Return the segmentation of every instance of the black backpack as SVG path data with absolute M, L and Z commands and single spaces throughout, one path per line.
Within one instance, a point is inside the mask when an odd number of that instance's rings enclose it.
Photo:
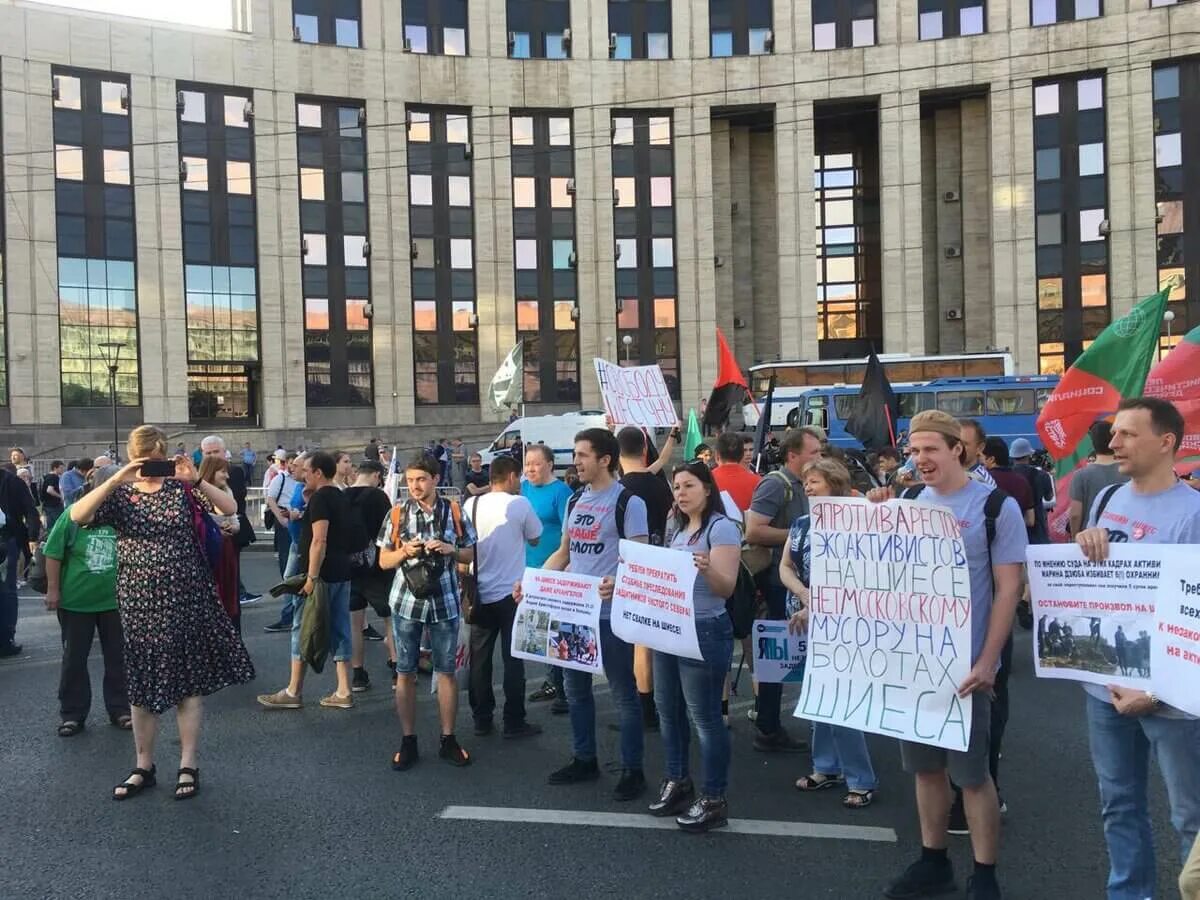
M 629 501 L 634 495 L 623 485 L 616 503 L 616 525 L 619 539 L 625 539 L 625 520 L 626 512 Z M 569 500 L 567 507 L 567 515 L 568 521 L 572 514 L 573 510 L 583 493 L 584 488 L 579 488 Z
M 991 550 L 996 534 L 996 523 L 1001 511 L 1004 501 L 1010 497 L 1006 492 L 997 487 L 991 491 L 984 505 L 985 523 L 990 569 L 991 563 Z M 900 495 L 902 499 L 917 499 L 925 488 L 925 484 L 918 484 L 907 489 Z
M 373 540 L 367 529 L 361 504 L 371 489 L 364 489 L 346 501 L 344 506 L 346 513 L 340 543 L 348 557 L 352 576 L 362 575 L 374 569 L 377 549 Z

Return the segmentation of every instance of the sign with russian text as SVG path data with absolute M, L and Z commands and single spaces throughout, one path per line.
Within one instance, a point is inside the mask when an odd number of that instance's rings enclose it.
M 657 365 L 629 367 L 622 367 L 596 357 L 594 361 L 598 383 L 607 414 L 616 425 L 636 425 L 648 428 L 671 428 L 678 422 L 678 416 L 661 368 Z
M 956 694 L 971 669 L 972 619 L 969 577 L 965 550 L 956 517 L 946 508 L 919 501 L 891 501 L 879 504 L 853 498 L 811 499 L 811 535 L 810 616 L 804 685 L 795 716 L 960 751 L 970 742 L 972 703 Z
M 599 628 L 601 601 L 598 589 L 602 579 L 598 577 L 527 567 L 521 581 L 522 599 L 518 607 L 513 627 L 510 648 L 512 656 L 566 668 L 597 674 L 603 670 Z
M 619 547 L 620 556 L 612 600 L 611 621 L 613 632 L 625 641 L 677 656 L 702 660 L 697 640 L 692 592 L 697 574 L 692 553 L 621 539 Z
M 806 633 L 796 634 L 790 632 L 788 621 L 772 620 L 754 620 L 751 634 L 753 643 L 753 677 L 759 683 L 799 683 L 803 680 L 807 640 Z

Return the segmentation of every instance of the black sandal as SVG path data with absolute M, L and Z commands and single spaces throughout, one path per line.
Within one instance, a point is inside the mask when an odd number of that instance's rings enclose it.
M 65 738 L 75 736 L 82 732 L 85 726 L 80 722 L 68 720 L 61 723 L 58 727 L 57 732 L 58 736 Z
M 140 794 L 144 790 L 156 785 L 156 765 L 152 765 L 149 771 L 139 767 L 133 769 L 125 781 L 114 787 L 113 801 L 124 801 Z M 140 784 L 133 784 L 128 780 L 134 776 L 139 776 L 143 779 Z M 122 788 L 126 790 L 122 795 L 115 792 Z
M 132 717 L 128 714 L 118 714 L 120 715 L 110 716 L 110 723 L 115 727 L 122 730 L 132 730 Z
M 191 799 L 196 796 L 199 790 L 199 772 L 198 768 L 181 767 L 178 770 L 177 776 L 190 775 L 193 781 L 188 782 L 184 782 L 178 779 L 175 788 L 174 799 L 178 801 Z
M 867 789 L 863 790 L 851 789 L 844 797 L 841 804 L 848 809 L 861 809 L 865 808 L 871 804 L 876 793 L 874 789 Z

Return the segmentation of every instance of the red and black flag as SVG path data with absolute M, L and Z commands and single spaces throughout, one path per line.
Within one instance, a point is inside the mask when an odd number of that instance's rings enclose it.
M 718 346 L 718 374 L 704 412 L 703 423 L 706 427 L 721 428 L 726 425 L 733 407 L 743 401 L 749 390 L 746 380 L 719 327 L 716 331 Z
M 896 422 L 898 415 L 898 402 L 877 355 L 872 351 L 868 360 L 861 388 L 852 411 L 845 424 L 846 431 L 860 441 L 865 450 L 874 450 L 895 446 Z

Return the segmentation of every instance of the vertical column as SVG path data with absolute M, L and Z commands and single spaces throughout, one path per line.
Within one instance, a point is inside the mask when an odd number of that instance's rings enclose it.
M 774 33 L 775 45 L 775 54 L 782 56 L 794 53 L 800 42 L 799 37 L 795 29 L 795 6 L 804 3 L 810 3 L 812 0 L 775 0 L 773 7 L 772 29 Z
M 50 65 L 5 56 L 0 84 L 2 91 L 5 205 L 7 248 L 7 273 L 6 296 L 10 410 L 12 424 L 52 425 L 61 422 L 61 383 L 56 238 L 55 170 Z
M 961 200 L 965 349 L 969 351 L 980 351 L 994 345 L 991 264 L 991 188 L 987 100 L 983 98 L 964 99 L 960 105 L 962 174 Z
M 963 318 L 966 314 L 963 282 L 965 250 L 962 240 L 962 226 L 963 206 L 961 200 L 962 179 L 961 175 L 960 116 L 958 107 L 944 107 L 934 113 L 935 183 L 937 218 L 934 251 L 937 261 L 937 294 L 926 299 L 928 304 L 936 299 L 938 344 L 941 352 L 963 352 L 965 340 Z M 961 253 L 957 256 L 948 256 L 946 250 L 956 246 Z M 958 200 L 947 201 L 947 194 L 958 196 Z
M 593 357 L 605 357 L 612 361 L 616 359 L 613 340 L 616 334 L 613 207 L 612 196 L 611 116 L 607 107 L 581 108 L 575 112 L 577 191 L 577 217 L 578 275 L 580 315 L 581 397 L 583 408 L 596 408 L 601 402 L 592 367 Z
M 389 205 L 389 176 L 392 163 L 390 149 L 396 130 L 389 117 L 389 104 L 382 100 L 366 100 L 367 126 L 366 134 L 366 181 L 368 216 L 368 238 L 370 246 L 371 332 L 374 419 L 376 425 L 398 425 L 395 408 L 399 373 L 394 359 L 396 289 L 395 272 L 399 265 L 407 263 L 408 255 L 392 236 L 392 211 Z
M 922 353 L 925 347 L 922 249 L 920 97 L 918 90 L 881 95 L 879 112 L 880 162 L 882 286 L 884 350 Z
M 475 227 L 475 262 L 479 390 L 481 421 L 502 421 L 505 417 L 504 411 L 496 411 L 487 397 L 487 388 L 501 361 L 515 343 L 515 317 L 510 142 L 508 110 L 500 107 L 474 107 L 472 111 L 472 139 L 474 147 L 488 149 L 475 155 L 480 160 L 473 168 Z
M 1137 300 L 1157 290 L 1157 232 L 1155 220 L 1155 178 L 1152 69 L 1149 63 L 1136 63 L 1127 70 L 1109 70 L 1106 79 L 1106 134 L 1108 201 L 1107 216 L 1111 224 L 1109 239 L 1109 293 L 1113 320 L 1125 315 Z
M 775 149 L 772 134 L 747 130 L 745 137 L 749 145 L 750 197 L 751 205 L 747 230 L 750 236 L 750 277 L 755 318 L 754 343 L 756 359 L 770 359 L 779 354 L 779 335 L 776 326 L 780 311 L 780 298 L 778 292 L 778 201 L 775 165 Z
M 508 46 L 507 42 L 508 30 L 506 0 L 484 0 L 469 4 L 468 17 L 468 49 L 471 56 L 488 56 L 502 59 L 508 56 Z
M 710 154 L 712 174 L 712 189 L 706 205 L 711 211 L 714 264 L 714 294 L 716 301 L 716 326 L 723 330 L 730 342 L 736 356 L 739 352 L 739 334 L 735 333 L 733 321 L 737 312 L 732 301 L 735 279 L 732 224 L 728 212 L 730 207 L 732 166 L 730 156 L 730 127 L 727 119 L 711 118 Z M 749 339 L 753 340 L 753 331 L 749 331 Z M 716 265 L 716 258 L 720 258 L 720 266 Z
M 728 146 L 730 191 L 729 202 L 722 214 L 728 216 L 731 233 L 731 251 L 729 264 L 732 268 L 732 290 L 729 296 L 734 314 L 753 326 L 746 340 L 737 348 L 740 362 L 747 365 L 762 356 L 759 347 L 763 330 L 770 330 L 770 319 L 765 310 L 757 310 L 755 302 L 751 224 L 753 216 L 751 185 L 752 180 L 749 130 L 744 127 L 729 126 L 730 142 Z M 734 336 L 727 333 L 727 337 L 734 341 Z
M 716 377 L 715 332 L 718 305 L 713 260 L 715 251 L 713 230 L 706 226 L 714 220 L 712 139 L 709 134 L 710 108 L 705 106 L 675 108 L 674 198 L 676 231 L 677 322 L 680 345 L 681 402 L 683 409 L 698 406 Z
M 778 189 L 778 240 L 779 352 L 782 358 L 817 358 L 815 245 L 814 236 L 815 223 L 812 186 L 815 139 L 812 102 L 808 99 L 799 99 L 792 105 L 782 104 L 776 107 L 776 182 Z
M 403 101 L 386 101 L 387 115 L 385 134 L 386 170 L 376 174 L 375 189 L 384 195 L 377 201 L 372 197 L 372 211 L 387 209 L 391 248 L 390 293 L 385 295 L 377 286 L 373 286 L 373 303 L 376 309 L 375 332 L 377 366 L 390 372 L 388 394 L 382 394 L 382 383 L 377 375 L 376 411 L 379 425 L 396 426 L 415 421 L 415 407 L 411 273 L 411 237 L 409 228 L 406 107 Z

